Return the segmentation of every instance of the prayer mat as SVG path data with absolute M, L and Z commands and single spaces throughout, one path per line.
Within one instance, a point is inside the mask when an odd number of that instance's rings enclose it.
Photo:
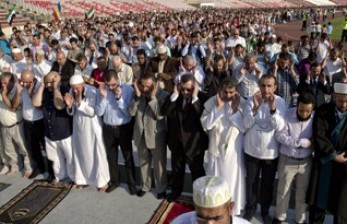
M 54 184 L 50 184 L 46 182 L 39 181 L 35 181 L 12 199 L 0 208 L 0 223 L 23 224 L 35 224 L 42 220 L 69 192 L 72 186 L 71 184 L 61 183 Z
M 0 191 L 4 190 L 5 189 L 10 186 L 10 184 L 4 183 L 0 183 Z
M 182 195 L 174 202 L 170 203 L 166 200 L 163 200 L 154 213 L 151 218 L 148 224 L 168 224 L 174 220 L 175 218 L 181 214 L 195 210 L 194 209 L 194 205 L 191 196 Z

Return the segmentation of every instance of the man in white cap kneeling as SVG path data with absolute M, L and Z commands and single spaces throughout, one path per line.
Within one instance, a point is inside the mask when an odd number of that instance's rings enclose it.
M 246 224 L 251 223 L 237 216 L 231 216 L 234 204 L 232 200 L 228 184 L 226 180 L 221 177 L 215 176 L 205 176 L 199 178 L 194 181 L 193 186 L 193 199 L 195 207 L 195 211 L 185 213 L 177 217 L 171 224 L 203 224 L 207 223 L 211 224 L 215 223 L 224 224 Z
M 311 179 L 311 186 L 309 190 L 309 199 L 308 203 L 311 205 L 310 214 L 310 223 L 324 223 L 325 210 L 331 212 L 334 216 L 334 223 L 340 224 L 347 223 L 347 215 L 346 211 L 347 205 L 347 126 L 347 83 L 335 83 L 334 86 L 333 102 L 323 105 L 317 109 L 313 122 L 314 160 Z

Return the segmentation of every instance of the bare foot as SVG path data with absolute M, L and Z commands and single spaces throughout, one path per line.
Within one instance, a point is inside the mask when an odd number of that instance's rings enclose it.
M 29 178 L 32 174 L 34 172 L 30 171 L 26 171 L 25 173 L 24 171 L 23 177 L 25 178 Z
M 4 174 L 9 176 L 14 174 L 15 173 L 17 172 L 14 170 L 8 170 L 10 171 L 6 172 L 6 174 Z
M 107 187 L 108 189 L 108 184 L 106 184 L 106 185 L 100 188 L 98 188 L 98 191 L 101 192 L 106 192 Z

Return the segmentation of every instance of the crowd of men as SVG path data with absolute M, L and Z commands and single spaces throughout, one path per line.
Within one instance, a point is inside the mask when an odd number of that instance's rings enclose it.
M 326 31 L 302 36 L 298 45 L 274 35 L 273 21 L 288 21 L 297 16 L 289 11 L 252 10 L 234 11 L 220 10 L 172 12 L 168 14 L 158 13 L 129 14 L 109 19 L 98 18 L 93 21 L 53 21 L 46 25 L 27 23 L 23 30 L 13 27 L 11 37 L 0 32 L 0 59 L 1 83 L 0 116 L 2 146 L 0 147 L 1 173 L 9 175 L 22 170 L 23 176 L 31 179 L 46 172 L 47 180 L 54 183 L 62 181 L 74 182 L 77 189 L 89 185 L 96 186 L 99 191 L 110 192 L 119 187 L 118 148 L 123 155 L 128 193 L 141 197 L 152 188 L 152 166 L 157 198 L 174 202 L 183 192 L 185 168 L 188 164 L 193 181 L 205 175 L 224 177 L 228 184 L 234 204 L 232 213 L 251 221 L 255 214 L 257 202 L 261 204 L 261 214 L 265 224 L 285 222 L 292 184 L 296 186 L 295 205 L 295 223 L 307 223 L 306 210 L 310 204 L 310 223 L 323 223 L 325 211 L 333 212 L 336 224 L 347 223 L 346 211 L 347 186 L 346 151 L 347 81 L 346 60 L 341 43 L 333 44 Z M 137 148 L 141 177 L 141 188 L 136 187 L 133 145 Z M 167 179 L 167 148 L 171 151 L 171 179 Z M 275 218 L 270 217 L 269 210 L 274 197 L 276 200 Z M 276 194 L 272 195 L 276 173 L 279 179 Z M 167 195 L 168 185 L 172 191 Z

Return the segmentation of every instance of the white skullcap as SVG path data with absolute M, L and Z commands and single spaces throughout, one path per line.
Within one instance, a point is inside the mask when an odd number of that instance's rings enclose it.
M 19 48 L 13 48 L 12 51 L 13 54 L 20 53 L 22 53 L 21 49 Z
M 205 176 L 199 178 L 194 181 L 193 186 L 193 198 L 194 204 L 200 207 L 205 208 L 214 208 L 222 205 L 228 202 L 231 198 L 230 189 L 229 191 L 229 186 L 226 180 L 221 177 L 213 176 Z
M 43 49 L 39 48 L 41 49 L 36 50 L 36 55 L 45 55 L 45 51 L 44 53 Z
M 73 75 L 72 77 L 71 75 L 70 81 L 70 85 L 79 84 L 84 83 L 83 77 L 80 75 Z
M 133 22 L 129 22 L 128 26 L 132 28 L 134 25 L 134 23 Z
M 157 53 L 159 54 L 163 54 L 167 52 L 166 46 L 162 44 L 163 45 L 158 46 L 157 49 Z
M 276 39 L 276 35 L 272 34 L 271 37 L 272 38 Z
M 334 83 L 334 92 L 340 94 L 346 94 L 347 96 L 347 83 Z

